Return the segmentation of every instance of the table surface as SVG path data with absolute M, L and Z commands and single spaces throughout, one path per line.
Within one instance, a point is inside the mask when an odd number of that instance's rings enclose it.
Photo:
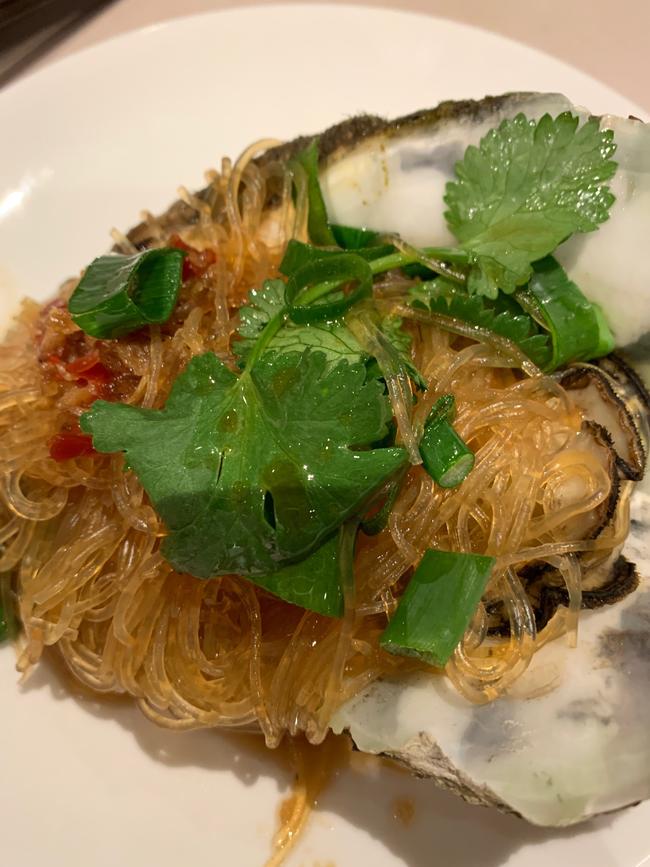
M 650 0 L 568 0 L 357 0 L 357 4 L 430 14 L 478 26 L 509 37 L 547 52 L 587 72 L 650 111 L 650 53 L 647 46 L 650 29 Z M 118 0 L 64 38 L 51 50 L 24 72 L 40 68 L 71 53 L 127 31 L 185 15 L 248 5 L 266 5 L 267 0 L 161 0 Z

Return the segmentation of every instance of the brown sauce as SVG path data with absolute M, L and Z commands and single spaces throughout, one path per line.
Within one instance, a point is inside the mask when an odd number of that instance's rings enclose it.
M 392 803 L 392 814 L 394 819 L 401 823 L 404 827 L 408 828 L 412 824 L 415 814 L 415 803 L 411 798 L 403 797 L 397 797 Z

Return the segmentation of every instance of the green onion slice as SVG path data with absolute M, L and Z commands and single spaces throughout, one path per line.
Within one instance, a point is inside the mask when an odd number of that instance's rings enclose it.
M 399 602 L 398 608 L 380 638 L 380 644 L 386 650 L 394 654 L 417 657 L 430 664 L 443 667 L 464 635 L 484 592 L 495 561 L 493 557 L 429 549 L 424 555 Z
M 318 166 L 319 160 L 317 139 L 314 139 L 307 148 L 302 151 L 295 157 L 295 161 L 300 164 L 307 174 L 307 191 L 309 208 L 308 217 L 308 232 L 312 243 L 320 245 L 334 245 L 336 241 L 329 225 L 326 208 L 319 181 Z
M 368 229 L 335 224 L 331 224 L 330 228 L 336 243 L 344 250 L 358 250 L 375 246 L 379 237 L 379 233 Z
M 552 357 L 547 369 L 553 370 L 571 361 L 590 360 L 607 354 L 613 350 L 615 344 L 611 332 L 599 307 L 588 300 L 575 283 L 571 281 L 562 267 L 551 255 L 533 264 L 534 271 L 532 279 L 526 288 L 518 291 L 515 297 L 522 307 L 542 324 L 550 334 L 552 342 Z
M 439 486 L 446 488 L 456 487 L 465 479 L 475 464 L 475 456 L 452 426 L 451 421 L 455 413 L 455 399 L 450 393 L 440 397 L 429 414 L 419 448 L 424 468 Z
M 340 250 L 329 248 L 321 248 L 292 239 L 288 243 L 282 260 L 279 266 L 279 272 L 288 277 L 302 268 L 315 262 L 334 255 L 341 255 Z
M 369 262 L 377 260 L 395 253 L 395 247 L 389 244 L 365 248 L 347 252 L 334 248 L 318 247 L 292 239 L 288 244 L 278 270 L 284 275 L 288 277 L 306 265 L 334 256 L 351 255 L 358 256 Z
M 108 255 L 97 258 L 89 265 L 67 304 L 74 322 L 89 335 L 99 338 L 116 338 L 149 324 L 162 324 L 169 318 L 176 304 L 182 277 L 182 264 L 185 253 L 181 250 L 169 248 L 147 250 L 133 255 Z

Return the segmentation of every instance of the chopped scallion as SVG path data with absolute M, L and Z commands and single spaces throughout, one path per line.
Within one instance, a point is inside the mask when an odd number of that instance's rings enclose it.
M 330 227 L 335 240 L 339 247 L 346 250 L 358 250 L 374 246 L 379 237 L 379 233 L 363 228 L 332 224 Z
M 288 307 L 288 315 L 296 323 L 310 323 L 337 318 L 362 298 L 372 295 L 372 272 L 367 262 L 359 256 L 350 253 L 336 255 L 314 260 L 291 274 L 288 280 L 285 295 Z M 346 294 L 331 291 L 345 283 L 356 283 L 356 287 Z
M 185 254 L 182 250 L 169 248 L 147 250 L 133 255 L 108 255 L 97 258 L 89 265 L 67 304 L 74 322 L 89 335 L 99 338 L 117 338 L 148 324 L 161 324 L 167 320 L 175 307 L 182 278 L 182 265 Z
M 542 325 L 549 331 L 552 342 L 552 358 L 547 368 L 553 370 L 571 361 L 588 360 L 606 355 L 613 350 L 615 344 L 610 330 L 600 309 L 586 298 L 576 284 L 570 280 L 563 268 L 551 255 L 533 264 L 533 275 L 527 288 L 517 292 L 515 298 L 528 313 L 541 320 Z
M 308 232 L 312 243 L 320 245 L 334 245 L 336 242 L 328 221 L 327 212 L 320 185 L 318 172 L 319 166 L 318 139 L 313 139 L 309 146 L 298 154 L 295 158 L 296 162 L 300 164 L 307 174 L 307 190 L 309 210 L 308 215 Z
M 318 247 L 292 239 L 288 243 L 284 256 L 279 267 L 280 273 L 289 277 L 301 268 L 305 266 L 324 259 L 348 254 L 358 256 L 369 262 L 389 256 L 395 252 L 394 246 L 387 244 L 347 251 L 328 247 Z
M 424 468 L 439 486 L 446 488 L 456 487 L 463 481 L 474 466 L 475 456 L 454 429 L 451 423 L 455 409 L 455 400 L 452 394 L 445 394 L 437 401 L 428 417 L 420 444 L 420 453 Z
M 418 657 L 431 664 L 444 667 L 462 638 L 482 597 L 495 561 L 493 557 L 429 549 L 424 555 L 410 581 L 388 626 L 381 635 L 380 644 L 386 650 L 394 654 Z

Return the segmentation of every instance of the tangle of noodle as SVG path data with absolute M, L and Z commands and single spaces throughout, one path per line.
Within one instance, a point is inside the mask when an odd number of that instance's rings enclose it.
M 570 608 L 551 622 L 552 635 L 576 630 L 582 578 L 580 552 L 589 551 L 594 562 L 609 556 L 627 532 L 626 514 L 594 540 L 594 512 L 610 495 L 611 482 L 605 467 L 586 447 L 581 413 L 558 383 L 526 364 L 526 373 L 506 367 L 501 345 L 469 340 L 460 323 L 435 322 L 399 303 L 401 276 L 385 274 L 377 288 L 378 301 L 406 317 L 413 340 L 413 359 L 431 386 L 412 409 L 395 388 L 395 410 L 405 430 L 418 431 L 439 394 L 452 390 L 458 403 L 457 429 L 476 453 L 476 467 L 459 489 L 441 490 L 419 466 L 410 467 L 386 529 L 371 539 L 360 534 L 355 561 L 355 595 L 347 597 L 345 616 L 337 621 L 288 605 L 234 575 L 206 581 L 175 572 L 158 553 L 163 528 L 136 478 L 124 473 L 120 456 L 90 455 L 56 463 L 49 455 L 50 439 L 71 424 L 98 394 L 94 383 L 68 374 L 63 361 L 95 350 L 111 374 L 110 397 L 140 406 L 162 407 L 176 377 L 195 354 L 211 350 L 228 362 L 238 309 L 250 288 L 275 275 L 289 236 L 305 238 L 307 210 L 305 178 L 274 162 L 261 169 L 250 159 L 260 149 L 254 146 L 234 168 L 226 159 L 220 173 L 211 173 L 208 197 L 183 196 L 199 215 L 182 239 L 199 249 L 211 248 L 218 257 L 205 274 L 185 282 L 175 314 L 167 324 L 111 342 L 93 340 L 74 327 L 61 300 L 45 307 L 26 301 L 0 351 L 0 572 L 10 576 L 24 630 L 19 649 L 18 669 L 26 675 L 48 645 L 54 645 L 77 678 L 98 692 L 127 692 L 151 720 L 177 730 L 208 726 L 260 726 L 270 747 L 302 731 L 313 744 L 324 740 L 332 710 L 380 676 L 407 670 L 416 663 L 381 652 L 377 640 L 413 566 L 429 546 L 492 554 L 498 562 L 481 606 L 445 673 L 463 694 L 478 702 L 497 697 L 518 677 L 549 633 L 537 637 L 531 604 L 520 578 L 526 563 L 547 562 L 561 573 L 569 590 Z M 510 619 L 509 637 L 498 640 L 488 635 L 487 606 L 500 601 Z M 160 222 L 148 215 L 148 228 L 158 245 L 168 240 Z M 273 210 L 263 208 L 270 183 L 275 191 Z M 126 253 L 132 244 L 118 233 L 115 237 Z M 75 284 L 71 282 L 60 291 L 64 301 Z

